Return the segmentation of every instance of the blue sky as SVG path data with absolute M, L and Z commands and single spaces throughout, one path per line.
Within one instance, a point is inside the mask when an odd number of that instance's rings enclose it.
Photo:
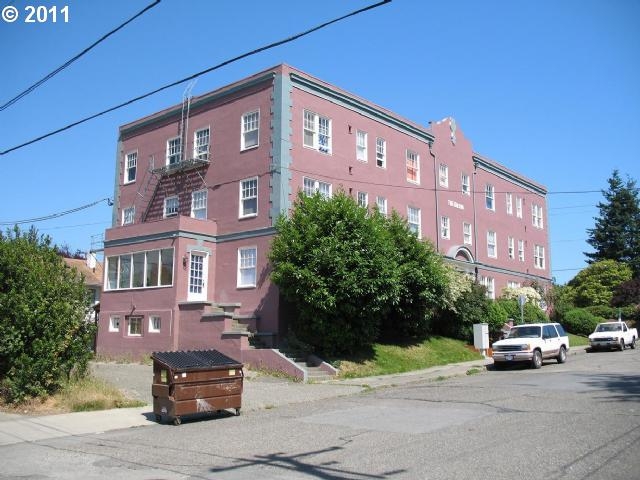
M 422 124 L 452 115 L 478 152 L 547 186 L 552 273 L 558 283 L 565 283 L 586 265 L 583 252 L 589 250 L 586 229 L 593 227 L 599 201 L 614 168 L 640 182 L 640 27 L 640 2 L 633 0 L 540 0 L 533 2 L 503 0 L 442 2 L 397 0 L 339 23 L 294 42 L 248 58 L 198 78 L 192 94 L 199 95 L 279 63 L 287 63 Z M 238 55 L 305 30 L 376 1 L 226 0 L 164 0 L 14 105 L 0 112 L 0 147 L 2 151 Z M 181 85 L 37 143 L 0 157 L 0 222 L 11 222 L 67 211 L 113 195 L 117 131 L 120 125 L 180 102 L 186 85 Z M 0 20 L 0 104 L 4 103 L 148 5 L 153 0 L 40 1 L 0 0 L 0 6 L 15 5 L 21 16 L 14 24 Z M 81 250 L 90 249 L 92 235 L 101 234 L 111 223 L 111 208 L 103 201 L 92 208 L 34 225 L 58 244 Z M 25 5 L 69 6 L 69 21 L 24 23 Z

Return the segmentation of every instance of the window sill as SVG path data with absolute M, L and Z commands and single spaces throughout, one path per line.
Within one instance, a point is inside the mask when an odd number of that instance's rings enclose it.
M 237 289 L 241 290 L 254 289 L 256 288 L 256 285 L 239 285 L 238 284 Z

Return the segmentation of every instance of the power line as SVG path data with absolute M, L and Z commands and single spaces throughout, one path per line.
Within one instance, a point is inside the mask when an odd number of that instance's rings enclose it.
M 230 64 L 242 59 L 293 41 L 340 21 L 391 2 L 391 0 L 383 0 L 377 3 L 354 11 L 342 16 L 313 27 L 305 31 L 292 36 L 242 54 L 219 64 L 151 91 L 103 111 L 84 118 L 80 120 L 21 144 L 0 152 L 0 156 L 5 155 L 11 152 L 40 141 L 44 139 L 72 128 L 86 122 L 129 105 L 160 92 L 186 82 Z
M 20 93 L 1 106 L 0 107 L 1 112 L 18 101 L 30 93 L 74 62 L 87 53 L 96 46 L 137 18 L 142 15 L 147 11 L 156 6 L 162 0 L 155 0 L 155 3 L 149 5 L 131 18 L 106 34 L 72 58 Z
M 11 221 L 6 221 L 0 222 L 0 225 L 14 225 L 39 222 L 61 217 L 66 215 L 80 211 L 94 206 L 101 202 L 106 201 L 110 206 L 112 203 L 109 197 L 105 197 L 88 204 L 68 210 L 61 212 L 50 214 L 45 216 L 28 219 L 19 220 Z

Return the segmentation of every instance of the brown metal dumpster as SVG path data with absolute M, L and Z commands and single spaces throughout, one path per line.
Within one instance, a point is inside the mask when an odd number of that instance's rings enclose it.
M 165 417 L 176 425 L 180 425 L 182 416 L 203 413 L 215 413 L 225 409 L 235 409 L 235 414 L 240 415 L 241 397 L 243 386 L 243 365 L 215 350 L 202 350 L 200 351 L 180 351 L 156 352 L 152 353 L 154 375 L 152 389 L 154 412 L 156 420 L 160 423 Z

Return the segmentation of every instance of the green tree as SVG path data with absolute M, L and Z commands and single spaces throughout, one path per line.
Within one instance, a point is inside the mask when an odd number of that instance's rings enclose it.
M 604 202 L 598 202 L 599 216 L 595 218 L 595 228 L 586 230 L 589 236 L 587 241 L 593 248 L 595 252 L 584 252 L 590 263 L 606 260 L 613 260 L 628 264 L 636 276 L 640 276 L 640 203 L 636 182 L 628 177 L 626 183 L 621 179 L 618 170 L 614 170 L 612 176 L 608 180 L 609 187 L 607 191 L 602 191 Z
M 488 317 L 491 300 L 486 297 L 486 288 L 478 283 L 469 280 L 469 289 L 463 291 L 461 295 L 457 298 L 452 306 L 440 312 L 433 322 L 432 329 L 434 333 L 449 337 L 456 338 L 468 342 L 473 341 L 473 324 L 486 322 Z
M 394 307 L 383 320 L 383 334 L 386 340 L 409 337 L 424 338 L 429 334 L 430 322 L 436 310 L 444 305 L 447 294 L 449 273 L 442 258 L 429 241 L 420 241 L 410 229 L 405 219 L 394 211 L 385 222 L 386 228 L 390 235 L 397 259 L 398 299 L 394 303 Z
M 342 191 L 327 200 L 318 194 L 311 196 L 299 194 L 290 217 L 281 216 L 276 223 L 276 233 L 269 256 L 272 263 L 272 278 L 282 295 L 293 308 L 294 314 L 288 319 L 290 328 L 299 340 L 316 348 L 323 354 L 332 355 L 356 351 L 369 346 L 378 338 L 382 322 L 399 299 L 399 284 L 397 262 L 398 255 L 386 227 L 384 218 L 376 213 L 370 214 Z
M 92 353 L 90 349 L 94 326 L 84 321 L 90 303 L 83 279 L 65 264 L 48 237 L 39 236 L 34 228 L 25 233 L 16 227 L 5 235 L 0 232 L 0 379 L 0 392 L 7 402 L 18 402 L 28 397 L 40 397 L 55 392 L 73 372 L 84 373 Z
M 567 285 L 572 288 L 570 291 L 574 297 L 569 300 L 577 307 L 604 306 L 609 306 L 614 294 L 614 290 L 621 284 L 632 278 L 632 271 L 630 265 L 614 260 L 604 260 L 593 263 L 578 273 Z

